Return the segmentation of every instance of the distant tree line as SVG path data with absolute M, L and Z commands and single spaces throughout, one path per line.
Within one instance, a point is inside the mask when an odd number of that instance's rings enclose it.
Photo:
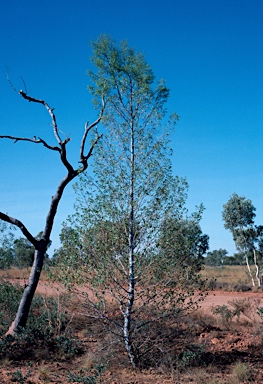
M 244 252 L 240 252 L 233 254 L 235 255 L 230 256 L 226 253 L 229 253 L 224 249 L 221 249 L 217 250 L 209 251 L 204 259 L 204 264 L 208 266 L 219 267 L 234 265 L 245 265 L 246 261 L 245 260 L 245 254 Z M 248 256 L 250 262 L 252 263 L 253 261 L 253 255 L 251 251 Z
M 8 269 L 12 267 L 23 268 L 27 268 L 32 266 L 34 259 L 34 254 L 35 250 L 33 246 L 27 239 L 22 237 L 16 238 L 13 231 L 2 221 L 0 229 L 0 269 Z M 35 238 L 41 238 L 42 233 L 40 232 Z M 48 255 L 46 252 L 45 257 L 47 261 Z

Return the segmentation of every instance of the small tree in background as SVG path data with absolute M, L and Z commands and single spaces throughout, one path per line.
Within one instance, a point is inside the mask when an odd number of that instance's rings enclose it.
M 13 264 L 17 266 L 19 268 L 31 267 L 33 263 L 35 250 L 31 243 L 25 238 L 20 237 L 14 241 L 14 245 L 13 249 L 14 253 L 14 262 Z
M 163 258 L 163 263 L 162 272 L 165 273 L 171 268 L 174 270 L 184 270 L 186 279 L 190 283 L 194 285 L 197 281 L 199 277 L 199 273 L 203 267 L 204 261 L 204 255 L 209 247 L 209 238 L 207 235 L 203 234 L 200 225 L 200 221 L 202 217 L 203 210 L 203 206 L 201 205 L 198 211 L 187 217 L 176 218 L 171 216 L 166 217 L 162 225 L 159 241 L 160 254 Z
M 217 250 L 214 250 L 210 252 L 208 252 L 206 257 L 205 260 L 205 264 L 211 266 L 219 266 L 223 267 L 225 260 L 227 260 L 228 259 L 227 254 L 228 252 L 224 249 L 219 248 L 221 249 Z
M 65 224 L 61 235 L 62 247 L 58 253 L 60 277 L 67 284 L 88 284 L 91 293 L 82 292 L 86 297 L 87 315 L 93 315 L 108 325 L 112 331 L 124 345 L 132 366 L 136 367 L 152 348 L 158 349 L 158 344 L 168 340 L 167 329 L 172 333 L 177 317 L 182 311 L 196 306 L 198 301 L 194 296 L 196 285 L 191 284 L 200 268 L 194 264 L 201 257 L 201 247 L 207 248 L 206 239 L 202 237 L 199 225 L 202 209 L 195 215 L 188 216 L 185 206 L 187 195 L 187 184 L 185 180 L 173 176 L 169 156 L 169 130 L 173 129 L 177 119 L 176 114 L 167 119 L 163 130 L 163 122 L 166 117 L 165 106 L 169 93 L 164 81 L 155 82 L 153 73 L 143 56 L 129 47 L 125 41 L 118 46 L 111 38 L 103 36 L 93 43 L 93 61 L 98 71 L 89 73 L 93 82 L 90 89 L 94 97 L 95 106 L 99 101 L 98 97 L 103 91 L 107 105 L 103 119 L 106 132 L 94 150 L 93 165 L 94 179 L 83 174 L 75 188 L 77 193 L 76 212 Z M 118 308 L 114 310 L 114 315 L 110 315 L 109 300 Z M 185 242 L 183 250 L 179 246 L 182 238 Z
M 222 214 L 225 228 L 231 231 L 237 249 L 245 254 L 245 258 L 248 270 L 253 286 L 255 286 L 255 280 L 249 264 L 249 251 L 253 251 L 255 270 L 255 277 L 259 287 L 261 284 L 259 273 L 259 262 L 258 257 L 260 256 L 260 245 L 262 241 L 263 230 L 263 226 L 255 226 L 254 221 L 256 208 L 252 204 L 251 200 L 247 199 L 243 196 L 239 196 L 234 192 L 229 200 L 223 207 L 224 209 Z M 259 248 L 256 248 L 258 244 Z

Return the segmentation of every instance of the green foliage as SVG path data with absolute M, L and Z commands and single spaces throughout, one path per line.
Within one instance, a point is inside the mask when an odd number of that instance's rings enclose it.
M 0 221 L 0 269 L 8 269 L 13 266 L 20 268 L 24 268 L 31 267 L 33 263 L 35 250 L 34 246 L 25 238 L 21 237 L 15 238 L 14 232 L 14 228 L 12 227 L 9 229 L 5 222 Z M 40 232 L 35 238 L 39 240 L 41 238 L 42 232 Z M 48 256 L 49 255 L 45 254 L 45 264 L 47 264 Z
M 218 316 L 219 316 L 220 319 L 223 325 L 224 326 L 229 327 L 232 322 L 234 317 L 239 317 L 241 313 L 240 308 L 239 309 L 237 305 L 235 308 L 231 309 L 226 305 L 217 305 L 219 306 L 215 306 L 212 310 L 212 313 Z
M 251 272 L 249 264 L 249 253 L 253 251 L 253 259 L 255 266 L 256 272 L 255 276 L 257 280 L 258 285 L 260 287 L 259 268 L 262 263 L 263 226 L 257 226 L 254 224 L 255 212 L 255 208 L 250 200 L 247 199 L 243 196 L 239 196 L 234 192 L 228 202 L 224 205 L 224 209 L 222 214 L 225 228 L 230 230 L 238 250 L 244 253 L 249 274 L 252 280 L 252 285 L 255 285 L 253 273 Z
M 203 209 L 202 205 L 198 214 L 196 212 L 188 218 L 176 218 L 169 216 L 166 217 L 162 224 L 161 229 L 158 246 L 159 246 L 159 252 L 157 256 L 161 258 L 162 268 L 162 275 L 167 274 L 170 268 L 174 271 L 179 270 L 183 270 L 188 284 L 190 283 L 194 284 L 198 282 L 198 277 L 197 273 L 202 269 L 204 261 L 203 256 L 208 248 L 208 236 L 203 234 L 199 222 Z
M 31 367 L 26 374 L 27 375 L 23 375 L 21 371 L 19 370 L 17 370 L 10 375 L 12 375 L 11 380 L 13 382 L 17 382 L 21 384 L 25 383 L 30 376 L 31 374 Z
M 118 46 L 112 38 L 106 35 L 102 35 L 96 41 L 92 42 L 93 55 L 91 59 L 98 72 L 87 71 L 93 84 L 89 86 L 89 91 L 93 94 L 95 105 L 100 105 L 101 96 L 102 92 L 108 105 L 103 118 L 107 125 L 115 119 L 117 114 L 122 115 L 122 120 L 125 124 L 125 117 L 130 117 L 129 109 L 133 108 L 134 118 L 136 121 L 151 110 L 152 114 L 148 119 L 151 123 L 155 120 L 159 121 L 163 117 L 165 112 L 163 106 L 169 96 L 169 92 L 163 80 L 159 81 L 154 90 L 152 87 L 155 77 L 150 67 L 145 60 L 142 54 L 129 47 L 127 41 L 122 41 Z M 178 117 L 174 114 L 171 118 L 175 119 Z M 125 116 L 122 112 L 126 112 Z
M 233 193 L 232 196 L 227 203 L 223 206 L 224 210 L 222 214 L 223 215 L 223 219 L 225 223 L 224 225 L 226 229 L 233 231 L 237 228 L 245 228 L 249 226 L 254 223 L 255 213 L 255 208 L 252 203 L 251 200 L 247 199 L 243 196 L 239 196 L 235 193 Z
M 263 307 L 259 307 L 258 309 L 257 307 L 257 313 L 261 319 L 262 322 L 263 320 Z
M 12 321 L 17 310 L 21 297 L 23 290 L 23 288 L 17 285 L 14 285 L 8 282 L 2 282 L 0 285 L 0 336 L 7 331 L 8 327 Z
M 14 239 L 14 235 L 13 231 L 14 229 L 12 226 L 8 227 L 8 226 L 5 222 L 1 221 L 0 222 L 0 269 L 8 269 L 13 265 L 15 256 L 14 253 L 12 246 Z
M 224 223 L 225 228 L 230 230 L 232 234 L 237 247 L 241 251 L 247 251 L 255 249 L 255 243 L 261 243 L 263 234 L 263 227 L 254 225 L 254 221 L 256 208 L 252 204 L 251 200 L 247 199 L 243 196 L 239 196 L 235 193 L 233 193 L 232 196 L 224 206 L 223 205 L 224 209 L 222 215 L 225 225 Z
M 182 356 L 181 354 L 180 364 L 183 368 L 187 368 L 191 367 L 204 365 L 204 362 L 202 361 L 203 353 L 204 355 L 204 350 L 202 345 L 197 345 L 193 344 L 183 351 Z
M 19 268 L 23 268 L 32 266 L 33 263 L 35 250 L 31 243 L 28 240 L 24 238 L 19 238 L 14 241 L 15 265 L 19 267 Z
M 227 263 L 228 257 L 227 259 L 227 254 L 228 252 L 224 249 L 220 249 L 218 250 L 214 250 L 210 252 L 208 252 L 206 257 L 205 260 L 205 264 L 211 266 L 222 266 Z

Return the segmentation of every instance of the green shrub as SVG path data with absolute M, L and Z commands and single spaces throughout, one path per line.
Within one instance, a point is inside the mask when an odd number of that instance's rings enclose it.
M 25 377 L 20 370 L 18 370 L 10 374 L 11 376 L 11 381 L 13 382 L 17 382 L 21 384 L 24 384 L 29 377 L 30 377 L 31 373 L 31 367 L 26 374 Z
M 262 322 L 263 320 L 263 307 L 259 307 L 258 309 L 257 307 L 257 313 L 259 316 Z
M 68 382 L 80 383 L 87 384 L 96 384 L 98 379 L 106 368 L 104 364 L 101 364 L 96 366 L 92 372 L 90 370 L 86 369 L 81 369 L 78 373 L 74 373 L 68 372 Z
M 231 310 L 227 305 L 223 305 L 221 306 L 219 305 L 213 308 L 212 309 L 212 313 L 219 316 L 223 325 L 227 327 L 230 325 L 233 320 L 233 319 L 236 315 L 239 319 L 240 313 L 239 309 L 235 309 Z
M 181 364 L 183 368 L 192 367 L 194 367 L 204 365 L 204 363 L 202 359 L 204 352 L 203 347 L 202 345 L 198 345 L 192 344 L 194 345 L 190 345 L 187 349 L 186 348 L 183 352 L 181 356 Z

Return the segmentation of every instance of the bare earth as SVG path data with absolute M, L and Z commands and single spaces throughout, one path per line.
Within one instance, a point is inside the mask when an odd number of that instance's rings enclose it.
M 139 370 L 135 371 L 130 368 L 108 368 L 97 383 L 114 384 L 148 384 L 193 383 L 197 384 L 244 383 L 263 383 L 263 363 L 262 359 L 263 347 L 263 336 L 262 325 L 259 318 L 256 314 L 256 309 L 263 305 L 263 292 L 234 292 L 212 291 L 201 305 L 201 309 L 193 319 L 193 324 L 196 328 L 195 335 L 197 340 L 204 345 L 206 349 L 209 362 L 206 366 L 202 367 L 187 369 L 183 372 L 178 372 L 171 368 L 170 370 L 164 369 Z M 30 376 L 24 381 L 18 381 L 27 384 L 54 383 L 68 384 L 68 372 L 83 367 L 83 356 L 72 361 L 50 362 L 42 361 L 34 362 L 30 368 Z M 251 303 L 249 317 L 243 315 L 236 319 L 231 324 L 213 323 L 213 326 L 208 320 L 212 315 L 213 307 L 226 305 L 231 307 L 231 302 L 241 302 L 245 299 Z M 11 383 L 11 374 L 19 370 L 24 376 L 29 371 L 29 367 L 25 363 L 17 362 L 0 361 L 0 384 Z M 63 291 L 59 284 L 51 285 L 45 282 L 40 282 L 37 292 L 44 295 L 56 295 L 58 290 Z M 251 376 L 244 376 L 242 381 L 235 371 L 235 365 L 239 360 L 251 372 Z M 87 340 L 91 348 L 96 344 L 96 340 Z M 24 284 L 22 280 L 12 281 Z

